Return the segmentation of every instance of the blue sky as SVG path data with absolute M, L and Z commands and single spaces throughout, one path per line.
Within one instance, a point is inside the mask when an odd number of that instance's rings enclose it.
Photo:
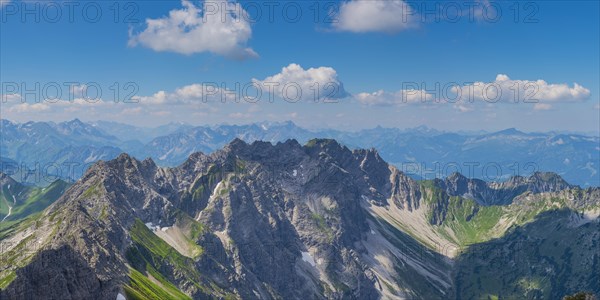
M 412 127 L 422 125 L 449 130 L 496 130 L 513 127 L 528 131 L 559 130 L 597 132 L 599 127 L 600 18 L 598 1 L 475 2 L 388 1 L 280 2 L 272 11 L 274 19 L 269 21 L 269 7 L 260 2 L 145 1 L 126 6 L 126 2 L 82 2 L 72 7 L 73 19 L 69 21 L 69 2 L 23 2 L 15 0 L 2 3 L 0 51 L 2 91 L 2 117 L 17 121 L 39 120 L 100 119 L 149 126 L 178 121 L 194 124 L 241 123 L 290 120 L 309 128 L 361 129 L 380 125 L 388 127 Z M 92 83 L 102 90 L 102 101 L 46 101 L 42 95 L 24 95 L 22 88 L 57 84 L 63 87 L 62 94 L 72 93 L 74 99 L 84 97 L 68 87 L 68 82 Z M 246 101 L 222 103 L 219 96 L 209 95 L 214 82 L 230 90 L 253 82 L 260 84 L 275 82 L 281 84 L 272 91 L 273 104 L 265 91 L 257 104 Z M 447 98 L 458 90 L 467 91 L 474 82 L 482 82 L 477 87 L 500 87 L 504 95 L 493 101 L 475 95 L 465 103 L 448 103 Z M 287 84 L 302 88 L 303 97 L 294 103 L 283 99 L 281 87 Z M 115 81 L 120 86 L 120 98 L 132 91 L 137 103 L 112 103 Z M 525 94 L 534 92 L 537 103 L 528 103 Z M 219 7 L 234 9 L 236 16 L 220 12 Z M 522 89 L 515 104 L 513 94 L 515 85 Z M 433 91 L 437 82 L 451 92 Z M 319 98 L 314 101 L 314 83 L 319 83 Z M 214 15 L 207 16 L 205 10 L 217 9 Z M 328 83 L 337 87 L 327 91 L 323 86 Z M 186 30 L 180 31 L 182 22 L 189 22 Z M 95 11 L 102 12 L 95 23 Z M 338 22 L 326 22 L 327 15 Z M 130 81 L 136 86 L 124 89 Z M 293 17 L 299 8 L 302 16 Z

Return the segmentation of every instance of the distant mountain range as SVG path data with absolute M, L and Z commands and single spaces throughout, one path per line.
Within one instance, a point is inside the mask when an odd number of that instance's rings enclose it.
M 512 128 L 493 133 L 479 132 L 444 132 L 424 127 L 405 129 L 379 127 L 355 132 L 332 130 L 311 131 L 297 126 L 293 122 L 271 123 L 267 122 L 245 125 L 194 126 L 180 123 L 173 123 L 155 128 L 143 128 L 119 123 L 102 121 L 87 123 L 76 120 L 61 123 L 41 122 L 15 123 L 1 119 L 0 157 L 3 165 L 2 170 L 22 182 L 50 184 L 56 177 L 41 182 L 35 171 L 26 172 L 20 165 L 25 164 L 28 168 L 71 180 L 79 178 L 90 165 L 99 160 L 109 160 L 124 152 L 140 159 L 151 157 L 160 166 L 176 166 L 185 161 L 188 156 L 196 152 L 212 153 L 236 138 L 249 142 L 260 140 L 274 143 L 296 138 L 302 144 L 313 138 L 333 138 L 353 149 L 362 148 L 375 148 L 383 158 L 414 178 L 443 178 L 455 172 L 459 172 L 470 178 L 478 178 L 488 181 L 503 181 L 514 175 L 528 176 L 537 171 L 554 171 L 570 183 L 586 186 L 600 186 L 600 137 L 561 133 L 525 133 Z
M 514 176 L 501 183 L 470 179 L 456 172 L 443 179 L 414 180 L 384 160 L 376 150 L 350 149 L 331 139 L 313 139 L 302 145 L 294 140 L 274 144 L 258 141 L 250 144 L 237 139 L 209 155 L 196 152 L 176 168 L 159 167 L 152 159 L 138 160 L 127 154 L 95 164 L 56 201 L 55 193 L 47 192 L 42 203 L 27 215 L 0 222 L 0 299 L 455 299 L 558 299 L 580 292 L 600 295 L 600 187 L 582 188 L 568 184 L 558 174 L 537 172 L 528 177 Z M 24 188 L 0 173 L 0 189 L 4 201 L 15 207 L 37 202 L 18 196 Z M 54 190 L 66 186 L 57 180 Z

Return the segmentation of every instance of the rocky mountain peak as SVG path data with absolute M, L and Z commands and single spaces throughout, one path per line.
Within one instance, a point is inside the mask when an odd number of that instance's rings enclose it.
M 560 186 L 570 186 L 570 184 L 565 181 L 561 176 L 556 173 L 552 172 L 542 172 L 538 171 L 536 172 L 535 172 L 529 177 L 530 181 L 539 182 L 549 183 L 553 183 Z
M 236 137 L 227 145 L 225 146 L 225 150 L 229 150 L 235 152 L 239 151 L 243 151 L 248 145 L 246 142 L 241 139 L 237 137 Z
M 322 149 L 335 150 L 341 151 L 346 146 L 342 146 L 340 143 L 333 139 L 317 138 L 319 139 L 312 139 L 307 142 L 306 147 Z
M 119 169 L 139 168 L 140 162 L 134 157 L 133 157 L 126 153 L 121 153 L 118 157 L 113 160 L 108 161 L 108 164 L 112 167 Z
M 523 132 L 518 130 L 515 128 L 508 128 L 491 134 L 494 135 L 525 135 L 527 134 Z
M 435 185 L 446 191 L 449 196 L 459 196 L 473 199 L 483 205 L 494 205 L 511 203 L 515 197 L 527 191 L 534 193 L 553 192 L 561 191 L 572 187 L 558 175 L 554 173 L 547 173 L 537 172 L 526 178 L 521 176 L 514 176 L 503 182 L 488 182 L 478 179 L 468 178 L 461 174 L 456 172 L 442 180 L 438 179 L 434 180 Z
M 57 276 L 69 284 L 73 282 L 66 271 L 73 268 L 86 271 L 75 276 L 86 280 L 82 285 L 94 287 L 95 291 L 77 291 L 76 298 L 113 298 L 124 287 L 132 288 L 142 280 L 159 279 L 158 290 L 165 286 L 178 300 L 184 293 L 193 298 L 225 298 L 229 296 L 246 299 L 347 299 L 412 298 L 416 295 L 428 299 L 449 298 L 452 289 L 451 266 L 443 256 L 420 242 L 458 242 L 438 233 L 438 229 L 453 230 L 445 225 L 457 222 L 462 226 L 479 226 L 478 211 L 505 212 L 489 206 L 510 205 L 517 195 L 524 195 L 524 202 L 539 196 L 526 194 L 527 189 L 552 190 L 564 188 L 563 180 L 556 174 L 538 173 L 531 176 L 540 182 L 533 186 L 520 179 L 499 183 L 489 183 L 455 173 L 444 179 L 416 181 L 386 163 L 375 149 L 353 151 L 331 139 L 315 139 L 302 146 L 295 140 L 276 143 L 257 141 L 250 144 L 235 138 L 222 149 L 207 155 L 199 152 L 191 155 L 185 163 L 175 168 L 160 168 L 150 159 L 140 161 L 125 153 L 112 160 L 98 162 L 72 187 L 41 216 L 42 229 L 29 230 L 51 238 L 42 242 L 46 248 L 22 269 L 2 296 L 26 295 L 32 298 L 51 286 L 36 286 L 31 278 L 40 271 L 46 277 Z M 564 193 L 564 199 L 580 193 L 584 205 L 597 202 L 598 191 L 570 191 Z M 75 296 L 67 284 L 52 287 L 58 294 Z M 52 253 L 66 249 L 74 254 L 76 261 Z M 454 231 L 451 236 L 465 242 L 463 231 Z
M 331 158 L 339 160 L 343 160 L 353 156 L 352 151 L 345 146 L 340 144 L 336 140 L 332 139 L 313 139 L 308 141 L 304 147 L 309 154 L 319 156 L 325 155 Z
M 551 172 L 536 172 L 528 178 L 529 190 L 535 193 L 552 192 L 564 190 L 573 187 L 568 183 L 559 175 L 555 173 Z
M 468 181 L 468 178 L 461 173 L 459 172 L 454 172 L 448 176 L 447 179 L 448 181 L 455 182 L 463 182 Z

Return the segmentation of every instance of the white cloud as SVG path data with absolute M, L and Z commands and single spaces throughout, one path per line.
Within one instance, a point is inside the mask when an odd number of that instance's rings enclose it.
M 478 103 L 487 103 L 487 105 L 495 105 L 495 103 L 506 103 L 513 102 L 532 103 L 533 109 L 539 111 L 552 109 L 552 103 L 565 102 L 574 102 L 583 101 L 590 96 L 591 91 L 576 83 L 571 86 L 564 84 L 550 84 L 543 80 L 532 81 L 528 80 L 513 80 L 505 74 L 499 74 L 493 82 L 484 82 L 466 83 L 462 85 L 451 85 L 447 95 L 445 87 L 434 91 L 428 91 L 424 89 L 407 89 L 391 92 L 381 90 L 370 93 L 360 93 L 353 96 L 357 101 L 365 105 L 376 106 L 387 106 L 424 103 L 422 104 L 451 104 L 453 108 L 461 112 L 475 111 Z
M 464 113 L 466 112 L 470 112 L 474 110 L 473 106 L 469 105 L 462 104 L 460 103 L 456 103 L 454 106 L 455 109 L 459 110 L 459 111 Z
M 177 88 L 171 97 L 175 97 L 175 98 L 189 101 L 194 100 L 201 100 L 205 97 L 212 96 L 212 93 L 218 92 L 222 92 L 222 89 L 213 85 L 203 84 L 193 84 L 185 86 Z
M 37 112 L 46 111 L 50 109 L 50 105 L 43 103 L 36 103 L 32 104 L 26 103 L 20 103 L 22 104 L 15 105 L 10 107 L 9 110 L 10 112 L 21 113 L 26 113 Z
M 409 89 L 405 90 L 401 90 L 391 93 L 381 90 L 371 93 L 360 93 L 354 96 L 362 104 L 373 106 L 385 106 L 409 104 L 430 103 L 434 100 L 434 95 L 430 94 L 423 90 Z
M 74 84 L 69 86 L 69 90 L 70 94 L 77 98 L 82 98 L 88 95 L 88 90 L 90 88 L 88 85 L 84 84 Z M 92 87 L 92 90 L 97 89 L 97 88 Z M 94 91 L 90 92 L 89 91 L 90 94 L 94 93 Z
M 36 112 L 49 111 L 55 111 L 74 112 L 79 111 L 84 108 L 86 109 L 95 107 L 106 106 L 110 105 L 115 103 L 107 103 L 99 99 L 87 99 L 77 98 L 70 101 L 66 100 L 59 99 L 51 101 L 45 101 L 37 103 L 29 103 L 25 102 L 17 104 L 11 105 L 7 108 L 9 112 L 20 113 Z
M 405 1 L 399 0 L 353 0 L 343 3 L 340 7 L 337 16 L 337 22 L 332 26 L 341 31 L 347 31 L 360 33 L 365 32 L 385 32 L 392 33 L 411 28 L 416 27 L 416 16 L 410 6 Z
M 126 115 L 138 115 L 142 113 L 143 112 L 142 107 L 138 106 L 137 107 L 133 107 L 124 109 L 121 111 L 121 114 Z
M 236 119 L 247 119 L 252 117 L 252 115 L 248 113 L 245 113 L 238 112 L 234 113 L 230 113 L 228 116 L 229 118 Z
M 166 104 L 167 102 L 167 93 L 164 91 L 159 91 L 157 92 L 151 96 L 135 96 L 132 98 L 142 104 Z
M 12 93 L 10 94 L 4 94 L 0 95 L 0 101 L 5 102 L 21 101 L 22 99 L 21 95 L 20 94 Z
M 173 92 L 169 93 L 161 90 L 150 96 L 136 96 L 132 98 L 142 104 L 155 104 L 159 105 L 164 104 L 197 104 L 212 101 L 235 101 L 240 95 L 234 91 L 223 89 L 213 84 L 201 84 L 195 83 L 178 88 Z
M 134 46 L 140 44 L 156 51 L 169 51 L 188 55 L 197 53 L 208 52 L 228 57 L 240 59 L 258 57 L 257 52 L 245 46 L 252 34 L 248 16 L 240 4 L 226 0 L 216 0 L 204 1 L 201 8 L 196 6 L 188 0 L 182 0 L 183 9 L 175 9 L 169 12 L 169 16 L 157 19 L 146 19 L 146 29 L 138 33 L 130 34 L 129 45 Z
M 553 102 L 576 102 L 586 100 L 590 95 L 590 90 L 576 83 L 571 87 L 567 84 L 550 84 L 543 80 L 516 80 L 510 79 L 506 74 L 498 74 L 494 82 L 477 82 L 460 86 L 453 87 L 452 92 L 460 94 L 460 100 L 465 101 L 482 100 L 490 103 L 503 102 L 521 102 L 530 103 Z M 544 109 L 548 109 L 548 106 L 538 106 L 538 108 Z
M 307 101 L 314 101 L 340 99 L 349 96 L 345 90 L 343 84 L 338 78 L 336 70 L 330 67 L 323 67 L 304 69 L 299 65 L 292 63 L 286 67 L 284 67 L 280 73 L 268 77 L 263 80 L 253 79 L 254 83 L 261 88 L 263 92 L 271 92 L 276 96 L 290 102 L 294 102 L 302 100 Z
M 108 103 L 100 99 L 93 99 L 75 98 L 75 99 L 68 101 L 70 100 L 59 100 L 52 102 L 47 102 L 53 106 L 66 107 L 76 106 L 77 107 L 90 107 L 94 106 L 95 107 L 111 105 L 113 103 Z

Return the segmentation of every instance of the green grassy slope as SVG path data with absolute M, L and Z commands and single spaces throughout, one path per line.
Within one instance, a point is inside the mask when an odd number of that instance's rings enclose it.
M 4 220 L 4 222 L 20 220 L 30 215 L 41 211 L 56 201 L 67 189 L 71 185 L 61 180 L 57 180 L 45 188 L 33 186 L 28 186 L 17 184 L 5 185 L 0 188 L 0 220 Z M 8 218 L 9 209 L 9 205 L 12 209 Z
M 141 296 L 141 299 L 185 299 L 190 297 L 183 292 L 176 286 L 186 286 L 189 291 L 194 291 L 200 295 L 209 295 L 225 297 L 230 295 L 224 291 L 211 281 L 200 274 L 196 268 L 194 259 L 185 257 L 156 235 L 140 220 L 136 220 L 130 231 L 133 244 L 127 251 L 126 256 L 133 269 L 130 275 L 130 283 L 126 289 L 128 294 Z M 186 223 L 190 221 L 186 217 Z M 198 226 L 192 226 L 199 230 Z

